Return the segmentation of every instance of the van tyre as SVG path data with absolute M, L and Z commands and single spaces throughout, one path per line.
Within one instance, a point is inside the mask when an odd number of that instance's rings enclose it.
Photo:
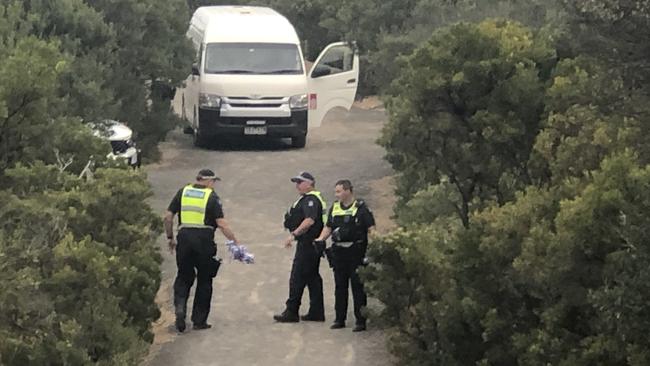
M 202 148 L 206 148 L 208 145 L 208 139 L 202 134 L 201 134 L 199 129 L 194 130 L 193 139 L 194 146 Z
M 304 148 L 306 144 L 306 135 L 307 134 L 296 137 L 292 137 L 291 140 L 291 146 L 294 148 Z

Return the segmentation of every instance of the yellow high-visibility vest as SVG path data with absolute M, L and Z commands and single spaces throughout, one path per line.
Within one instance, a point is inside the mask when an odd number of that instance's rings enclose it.
M 355 224 L 355 218 L 359 208 L 363 203 L 355 200 L 348 209 L 344 209 L 339 201 L 335 201 L 332 207 L 332 222 L 335 232 L 338 232 L 338 238 L 333 232 L 333 240 L 335 245 L 339 247 L 348 248 L 355 244 L 356 234 L 358 229 Z M 346 221 L 346 217 L 352 218 Z
M 340 201 L 336 201 L 333 205 L 332 212 L 332 217 L 343 216 L 352 216 L 352 217 L 356 216 L 358 209 L 357 201 L 355 200 L 350 207 L 350 208 L 344 210 L 341 205 Z
M 213 190 L 210 188 L 197 188 L 190 184 L 184 187 L 181 198 L 180 222 L 181 224 L 178 228 L 207 228 L 214 229 L 214 227 L 205 224 L 205 219 L 208 200 Z
M 311 191 L 304 194 L 307 195 L 312 195 L 316 197 L 320 202 L 322 207 L 322 219 L 324 226 L 327 222 L 327 209 L 326 202 L 319 191 Z M 301 196 L 292 206 L 292 208 L 295 208 L 296 206 L 304 196 Z

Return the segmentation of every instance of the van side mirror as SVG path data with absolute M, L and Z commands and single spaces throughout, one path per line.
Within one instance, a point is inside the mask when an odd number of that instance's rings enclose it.
M 192 63 L 192 75 L 197 76 L 201 75 L 200 74 L 199 72 L 199 68 L 198 64 L 194 63 L 193 65 Z
M 331 74 L 331 70 L 330 68 L 326 66 L 319 65 L 314 68 L 314 69 L 311 74 L 311 78 L 316 78 L 324 76 Z

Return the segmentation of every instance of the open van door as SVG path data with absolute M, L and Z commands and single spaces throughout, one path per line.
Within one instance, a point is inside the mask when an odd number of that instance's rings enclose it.
M 309 73 L 308 81 L 309 99 L 308 128 L 320 126 L 323 119 L 327 112 L 336 107 L 342 107 L 349 110 L 353 104 L 357 89 L 359 77 L 359 56 L 355 49 L 348 43 L 341 42 L 328 45 L 320 54 Z

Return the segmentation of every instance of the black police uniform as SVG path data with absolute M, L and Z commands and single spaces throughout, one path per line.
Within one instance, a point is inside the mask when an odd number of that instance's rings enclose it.
M 209 314 L 212 294 L 212 280 L 216 273 L 216 262 L 214 258 L 217 250 L 214 240 L 214 232 L 217 227 L 216 220 L 224 217 L 222 206 L 217 194 L 213 190 L 208 199 L 205 213 L 204 224 L 211 228 L 180 228 L 177 235 L 176 260 L 178 271 L 174 284 L 174 302 L 177 318 L 185 319 L 188 296 L 195 278 L 197 279 L 197 285 L 193 305 L 191 320 L 195 325 L 205 325 Z M 167 209 L 174 214 L 179 214 L 179 226 L 183 224 L 180 219 L 181 199 L 183 192 L 183 188 L 178 191 Z M 205 188 L 205 186 L 194 184 L 195 188 Z
M 311 194 L 305 194 L 289 211 L 285 218 L 285 228 L 294 231 L 306 217 L 314 220 L 314 224 L 304 233 L 296 238 L 297 243 L 291 271 L 290 280 L 289 298 L 286 302 L 286 311 L 297 318 L 305 286 L 309 288 L 310 306 L 308 316 L 315 319 L 324 318 L 323 287 L 322 279 L 319 272 L 321 253 L 317 251 L 313 243 L 323 229 L 323 208 L 319 199 Z
M 354 304 L 354 312 L 356 319 L 356 324 L 365 326 L 366 320 L 360 310 L 367 305 L 367 297 L 356 269 L 362 264 L 365 257 L 368 241 L 368 229 L 375 225 L 374 216 L 362 200 L 357 200 L 347 207 L 340 205 L 343 210 L 347 210 L 356 204 L 358 212 L 354 215 L 333 216 L 334 204 L 330 209 L 328 215 L 327 226 L 332 229 L 332 264 L 335 280 L 335 308 L 336 316 L 335 323 L 345 323 L 347 315 L 348 297 L 348 285 L 351 285 Z M 354 243 L 348 247 L 344 247 L 338 243 L 349 245 L 350 242 Z

